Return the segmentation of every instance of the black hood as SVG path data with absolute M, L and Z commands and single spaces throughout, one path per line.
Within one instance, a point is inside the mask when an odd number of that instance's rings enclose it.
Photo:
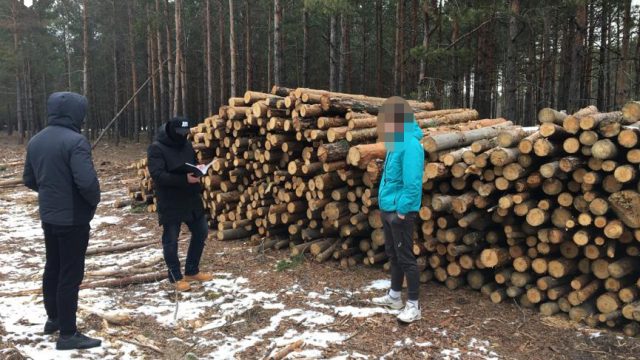
M 156 135 L 155 140 L 167 146 L 177 148 L 181 148 L 186 142 L 186 136 L 180 136 L 171 131 L 171 127 L 169 123 L 166 123 L 160 127 Z
M 88 102 L 86 98 L 79 94 L 71 92 L 57 92 L 50 95 L 47 102 L 48 125 L 52 125 L 63 126 L 74 130 L 80 133 L 88 108 Z

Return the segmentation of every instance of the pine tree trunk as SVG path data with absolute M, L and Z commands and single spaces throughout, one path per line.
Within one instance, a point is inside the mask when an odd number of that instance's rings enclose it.
M 367 75 L 368 63 L 367 58 L 369 47 L 368 39 L 370 34 L 369 33 L 368 22 L 366 18 L 366 12 L 363 10 L 360 17 L 362 27 L 361 32 L 361 58 L 360 93 L 372 93 L 369 85 L 372 83 L 367 79 Z
M 517 76 L 518 72 L 517 59 L 518 52 L 516 42 L 518 34 L 518 18 L 520 11 L 520 0 L 510 0 L 509 29 L 507 43 L 507 53 L 505 71 L 505 104 L 504 117 L 510 120 L 516 120 L 517 88 Z
M 211 0 L 206 0 L 205 18 L 206 40 L 206 45 L 205 54 L 206 60 L 207 96 L 207 116 L 210 116 L 214 114 L 213 81 L 212 54 L 211 52 L 212 48 L 211 29 Z
M 608 8 L 608 0 L 602 0 L 602 9 L 600 29 L 600 38 L 601 38 L 599 54 L 599 60 L 597 100 L 597 105 L 598 109 L 603 110 L 607 109 L 606 94 L 605 75 L 607 71 L 607 60 L 606 62 L 607 54 L 606 46 L 607 48 L 608 28 L 609 25 L 608 18 L 609 13 Z
M 183 62 L 182 53 L 182 25 L 181 6 L 182 0 L 175 0 L 174 6 L 175 6 L 174 12 L 175 20 L 175 37 L 176 39 L 175 46 L 174 83 L 173 116 L 178 116 L 180 113 L 180 99 L 182 60 Z M 186 109 L 182 109 L 183 113 Z
M 455 55 L 453 57 L 453 69 L 451 91 L 451 95 L 452 99 L 451 106 L 455 108 L 461 106 L 460 80 L 459 57 Z M 452 43 L 456 43 L 458 40 L 460 28 L 459 20 L 459 16 L 454 16 L 452 20 L 452 34 L 451 39 Z M 457 49 L 457 45 L 453 45 L 454 53 Z
M 351 65 L 350 42 L 350 18 L 343 13 L 340 18 L 341 22 L 341 36 L 342 34 L 340 56 L 339 89 L 340 92 L 351 92 L 351 87 L 350 81 L 351 73 Z
M 629 43 L 632 24 L 631 21 L 631 0 L 624 0 L 622 3 L 624 13 L 623 18 L 623 27 L 621 51 L 617 72 L 617 80 L 616 85 L 617 87 L 615 104 L 619 107 L 623 106 L 628 99 L 629 92 L 626 85 L 627 71 L 628 68 L 627 63 L 629 56 Z M 640 41 L 637 38 L 636 41 Z
M 582 73 L 584 64 L 585 52 L 585 48 L 584 44 L 587 28 L 587 9 L 586 4 L 581 3 L 577 5 L 575 23 L 576 28 L 571 57 L 571 75 L 570 80 L 568 109 L 570 113 L 577 111 L 580 108 L 585 105 L 582 100 L 577 97 L 581 94 Z
M 165 0 L 163 8 L 163 20 L 165 23 L 165 30 L 167 49 L 167 70 L 168 87 L 167 98 L 166 100 L 168 104 L 168 117 L 173 116 L 174 112 L 174 86 L 175 88 L 174 79 L 174 67 L 172 45 L 171 39 L 172 39 L 170 27 L 170 19 L 168 11 L 169 7 L 168 0 Z
M 404 58 L 404 27 L 403 23 L 404 7 L 404 0 L 397 0 L 396 12 L 395 35 L 394 69 L 394 92 L 399 95 L 402 95 L 403 91 L 402 76 L 404 68 L 403 66 Z
M 382 68 L 383 52 L 383 35 L 382 12 L 382 0 L 377 0 L 376 3 L 376 69 L 376 96 L 383 96 L 382 80 L 383 72 Z
M 150 65 L 148 71 L 148 73 L 151 78 L 151 95 L 152 111 L 151 118 L 153 125 L 153 131 L 148 131 L 149 138 L 151 139 L 156 130 L 160 127 L 160 122 L 158 98 L 158 81 L 154 73 L 158 66 L 157 51 L 156 46 L 157 42 L 154 36 L 155 32 L 151 26 L 151 20 L 148 23 L 148 33 L 149 49 Z M 147 15 L 149 19 L 149 5 L 147 5 Z
M 281 39 L 281 31 L 282 11 L 282 7 L 281 0 L 274 0 L 274 15 L 273 19 L 274 23 L 273 54 L 274 52 L 273 65 L 274 69 L 273 78 L 274 85 L 281 86 L 283 81 L 282 64 L 283 59 Z
M 303 35 L 302 63 L 302 86 L 307 88 L 309 73 L 308 69 L 309 63 L 309 13 L 306 2 L 303 2 L 303 15 L 302 19 Z
M 251 21 L 250 22 L 251 16 L 249 0 L 246 0 L 245 3 L 245 43 L 245 74 L 246 90 L 254 88 L 253 83 L 253 56 L 251 42 L 251 33 L 250 29 Z
M 267 38 L 267 48 L 268 46 L 267 53 L 267 77 L 266 92 L 270 91 L 273 85 L 273 38 L 269 32 L 272 28 L 273 11 L 273 7 L 269 6 L 269 13 L 267 17 L 267 21 L 268 25 L 267 27 L 268 31 Z
M 226 104 L 229 94 L 226 87 L 226 66 L 225 37 L 225 28 L 224 24 L 225 20 L 224 13 L 224 5 L 223 0 L 218 0 L 218 22 L 219 44 L 219 51 L 218 58 L 220 62 L 219 72 L 220 90 L 220 104 L 221 106 Z
M 424 17 L 423 27 L 423 31 L 422 46 L 427 51 L 429 47 L 430 7 L 428 2 L 432 0 L 423 0 L 422 8 Z M 419 84 L 424 85 L 425 83 L 425 78 L 427 75 L 427 65 L 426 56 L 423 56 L 420 60 L 420 71 L 418 81 L 419 79 Z
M 12 3 L 13 30 L 14 52 L 16 59 L 15 75 L 16 87 L 16 107 L 17 125 L 17 129 L 19 136 L 19 143 L 23 145 L 25 137 L 22 101 L 22 90 L 20 74 L 20 53 L 18 23 L 18 0 L 13 0 Z
M 184 54 L 181 50 L 180 74 L 181 79 L 180 84 L 181 93 L 182 107 L 182 113 L 184 117 L 188 114 L 187 107 L 187 91 L 188 87 L 187 80 L 187 63 L 184 58 Z
M 158 105 L 159 117 L 160 123 L 165 123 L 168 110 L 166 107 L 166 103 L 167 101 L 165 91 L 165 81 L 163 60 L 162 51 L 162 33 L 161 28 L 160 21 L 158 21 L 156 31 L 156 55 L 159 77 L 159 107 Z M 160 5 L 159 0 L 155 0 L 156 17 L 160 20 Z
M 593 57 L 592 57 L 595 38 L 595 27 L 596 23 L 595 18 L 595 5 L 593 2 L 589 2 L 588 7 L 587 22 L 588 22 L 587 47 L 583 73 L 583 82 L 581 98 L 586 99 L 592 99 L 592 69 Z
M 481 118 L 491 118 L 492 103 L 493 77 L 492 73 L 494 70 L 494 45 L 492 29 L 492 25 L 488 24 L 478 30 L 477 62 L 474 86 L 474 107 L 479 113 Z
M 86 98 L 88 96 L 89 78 L 88 74 L 89 70 L 89 42 L 88 19 L 88 0 L 83 0 L 83 8 L 82 12 L 83 26 L 83 94 Z
M 119 96 L 120 92 L 118 69 L 117 35 L 117 28 L 115 25 L 117 21 L 116 10 L 116 1 L 118 0 L 113 0 L 112 4 L 113 16 L 112 20 L 113 38 L 113 47 L 112 58 L 113 64 L 114 86 L 114 102 L 113 117 L 117 114 L 119 110 Z M 120 121 L 116 121 L 114 125 L 114 130 L 115 140 L 116 146 L 119 145 L 120 137 Z
M 338 45 L 338 18 L 337 20 L 338 15 L 332 14 L 330 17 L 330 59 L 330 72 L 329 70 L 330 82 L 329 87 L 330 91 L 338 91 L 339 83 L 339 68 Z
M 128 37 L 131 72 L 131 84 L 132 94 L 136 93 L 137 87 L 136 53 L 134 43 L 133 20 L 133 4 L 129 3 L 127 8 L 128 12 Z M 137 95 L 133 101 L 133 133 L 132 133 L 134 141 L 139 142 L 140 121 L 139 106 L 139 101 Z
M 230 96 L 234 98 L 237 94 L 237 48 L 235 32 L 235 26 L 234 5 L 233 7 L 234 0 L 229 0 L 229 21 L 230 25 L 229 29 L 230 59 Z

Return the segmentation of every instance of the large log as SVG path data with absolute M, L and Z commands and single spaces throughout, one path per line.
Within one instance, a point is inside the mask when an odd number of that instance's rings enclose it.
M 609 203 L 612 209 L 624 224 L 634 229 L 640 228 L 640 195 L 638 192 L 631 190 L 624 190 L 622 191 L 611 194 L 608 198 Z
M 470 145 L 474 141 L 496 137 L 500 131 L 512 125 L 512 122 L 506 122 L 499 125 L 467 131 L 454 132 L 430 136 L 424 139 L 423 143 L 426 151 L 433 152 Z

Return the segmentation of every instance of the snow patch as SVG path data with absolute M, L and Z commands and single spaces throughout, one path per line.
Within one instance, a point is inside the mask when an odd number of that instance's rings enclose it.
M 391 284 L 390 280 L 386 279 L 380 279 L 378 280 L 372 281 L 371 283 L 362 289 L 363 291 L 382 290 L 389 289 L 391 285 Z

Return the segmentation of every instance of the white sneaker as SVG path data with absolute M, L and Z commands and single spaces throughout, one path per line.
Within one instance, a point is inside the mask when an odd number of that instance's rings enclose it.
M 402 309 L 403 305 L 402 299 L 400 297 L 396 298 L 392 298 L 388 293 L 381 297 L 377 297 L 372 299 L 372 303 L 379 306 L 382 306 L 390 308 L 394 310 L 397 310 Z
M 397 315 L 397 319 L 401 322 L 406 323 L 411 323 L 421 319 L 421 312 L 420 308 L 411 302 L 407 302 L 403 310 Z

